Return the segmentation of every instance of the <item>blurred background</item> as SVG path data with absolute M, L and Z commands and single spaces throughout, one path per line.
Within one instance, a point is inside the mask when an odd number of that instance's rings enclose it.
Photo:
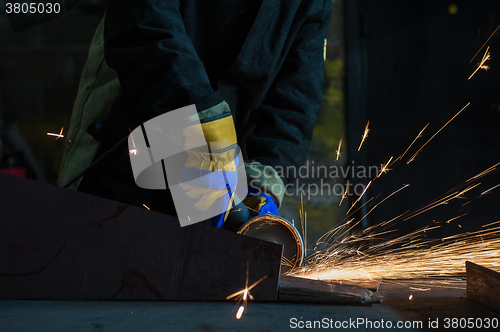
M 352 203 L 358 201 L 349 219 L 361 220 L 361 228 L 392 219 L 407 211 L 417 210 L 500 161 L 500 139 L 498 132 L 500 121 L 500 36 L 497 29 L 500 23 L 498 0 L 421 0 L 333 0 L 332 22 L 328 26 L 323 100 L 304 172 L 308 176 L 298 176 L 287 192 L 281 214 L 301 228 L 300 219 L 307 219 L 307 243 L 311 252 L 317 238 L 344 220 Z M 55 185 L 66 139 L 47 135 L 69 127 L 71 111 L 81 73 L 93 33 L 104 12 L 105 0 L 81 0 L 67 14 L 44 24 L 24 31 L 12 32 L 2 3 L 0 18 L 0 170 Z M 430 237 L 441 237 L 456 233 L 480 229 L 482 225 L 500 220 L 500 214 L 495 208 L 500 192 L 500 176 L 494 171 L 481 179 L 481 185 L 467 192 L 458 199 L 396 224 L 400 234 L 431 225 L 441 225 Z M 359 167 L 378 167 L 399 157 L 428 123 L 427 128 L 404 157 L 393 164 L 388 172 L 374 180 L 361 198 L 355 194 L 343 199 L 338 189 L 347 184 L 364 188 L 377 174 L 362 174 Z M 469 101 L 469 106 L 427 144 L 410 164 L 406 161 Z M 485 64 L 489 69 L 481 69 L 469 80 L 485 53 L 486 47 L 480 48 L 492 34 L 487 44 L 491 57 Z M 406 184 L 410 185 L 367 214 L 377 203 Z M 358 151 L 368 120 L 370 132 Z M 329 173 L 313 174 L 321 166 L 327 167 Z M 337 174 L 330 173 L 336 166 Z

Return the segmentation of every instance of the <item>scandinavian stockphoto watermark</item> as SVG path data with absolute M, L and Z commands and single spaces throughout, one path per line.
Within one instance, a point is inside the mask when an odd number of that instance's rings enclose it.
M 253 163 L 248 165 L 251 169 L 256 179 L 278 177 L 282 179 L 285 184 L 283 188 L 278 184 L 274 184 L 271 190 L 277 194 L 282 194 L 286 196 L 302 196 L 308 199 L 315 196 L 334 195 L 339 197 L 346 196 L 360 196 L 365 191 L 370 180 L 378 176 L 379 172 L 379 166 L 373 166 L 355 165 L 353 160 L 350 165 L 317 165 L 314 160 L 308 160 L 305 164 L 299 167 L 289 166 L 277 166 L 273 168 L 269 166 L 263 166 L 258 163 Z M 249 185 L 257 188 L 256 183 L 262 180 L 251 180 Z

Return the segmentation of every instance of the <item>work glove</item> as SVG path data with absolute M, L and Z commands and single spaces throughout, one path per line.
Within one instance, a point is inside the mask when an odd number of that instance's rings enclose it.
M 242 201 L 249 210 L 250 215 L 254 216 L 266 214 L 277 215 L 279 210 L 277 205 L 274 199 L 269 195 L 261 190 L 261 189 L 250 186 L 249 185 L 247 197 Z
M 242 202 L 234 201 L 235 206 L 230 210 L 223 228 L 232 231 L 238 231 L 244 223 L 253 217 L 266 214 L 274 215 L 278 214 L 279 209 L 274 199 L 270 195 L 255 187 L 248 186 L 248 194 Z
M 185 138 L 185 149 L 187 156 L 185 164 L 181 170 L 179 178 L 179 188 L 192 200 L 196 210 L 206 211 L 207 215 L 213 216 L 211 220 L 212 226 L 220 228 L 226 219 L 232 205 L 238 181 L 238 166 L 240 162 L 235 129 L 231 113 L 227 113 L 200 121 L 201 127 L 199 124 L 186 127 L 182 133 Z

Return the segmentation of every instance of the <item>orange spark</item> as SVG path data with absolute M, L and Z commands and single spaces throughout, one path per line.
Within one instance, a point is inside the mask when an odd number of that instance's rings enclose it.
M 253 301 L 253 296 L 251 295 L 250 290 L 252 289 L 261 282 L 268 277 L 267 276 L 267 275 L 263 277 L 254 283 L 250 286 L 248 286 L 249 272 L 249 263 L 247 260 L 247 268 L 246 277 L 245 288 L 226 297 L 226 299 L 230 299 L 236 297 L 237 302 L 239 303 L 242 299 L 243 301 L 243 305 L 239 307 L 239 308 L 235 318 L 240 319 L 242 314 L 246 307 L 247 302 L 247 298 L 249 298 Z
M 130 137 L 132 141 L 134 149 L 136 148 L 135 142 L 133 138 L 133 136 L 131 133 Z M 129 129 L 130 131 L 130 128 Z
M 436 223 L 444 223 L 448 224 L 452 221 L 460 218 L 466 215 L 468 215 L 468 213 L 467 213 L 460 215 L 450 219 L 443 222 L 441 222 L 433 221 Z M 460 225 L 457 226 L 461 227 Z
M 346 215 L 348 215 L 351 210 L 361 199 L 364 195 L 365 193 L 372 183 L 372 181 L 370 181 L 364 189 L 363 191 L 356 201 L 352 204 L 350 208 L 347 212 Z M 369 202 L 364 203 L 366 204 Z
M 489 193 L 490 192 L 500 186 L 500 184 L 497 185 L 481 193 L 481 197 L 482 196 Z
M 469 63 L 471 63 L 480 52 L 485 45 L 486 45 L 493 35 L 497 32 L 500 27 L 500 24 L 489 37 L 486 41 L 481 47 L 470 61 Z
M 62 127 L 59 134 L 51 133 L 47 133 L 48 136 L 55 136 L 56 138 L 56 140 L 62 137 L 64 137 L 64 135 L 62 135 L 64 127 Z
M 488 46 L 482 59 L 475 71 L 472 73 L 468 79 L 469 80 L 473 77 L 476 72 L 480 69 L 488 70 L 489 68 L 489 66 L 485 66 L 484 63 L 488 60 L 490 59 L 489 46 Z
M 488 227 L 494 224 L 500 223 L 500 221 L 498 221 L 485 225 L 481 226 L 483 227 Z
M 346 188 L 343 193 L 341 199 L 340 204 L 339 202 L 339 206 L 342 204 L 343 200 L 347 197 L 348 185 L 348 183 L 346 187 Z
M 240 306 L 236 315 L 236 318 L 239 319 L 240 319 L 242 315 L 245 308 L 243 305 L 241 306 Z
M 358 151 L 360 151 L 361 147 L 368 135 L 369 130 L 370 132 L 369 125 L 369 121 L 368 121 L 363 134 L 361 142 L 358 148 Z
M 142 205 L 148 210 L 150 210 L 150 208 L 144 204 Z
M 336 151 L 336 161 L 338 161 L 338 160 L 341 156 L 340 150 L 341 152 L 341 147 L 343 139 L 343 137 L 342 137 L 339 142 L 338 149 Z
M 484 171 L 469 179 L 465 182 L 468 182 L 472 180 L 474 180 L 487 174 L 497 169 L 495 168 L 500 165 L 500 163 L 497 163 Z
M 405 151 L 398 159 L 402 159 L 404 156 L 412 146 L 418 139 L 422 137 L 422 134 L 424 130 L 428 127 L 430 123 L 428 123 L 419 133 L 417 136 L 408 147 Z
M 385 165 L 383 164 L 381 164 L 381 169 L 378 175 L 376 176 L 379 177 L 381 176 L 379 175 L 386 173 L 390 170 L 393 170 L 387 167 L 389 166 L 391 161 L 392 161 L 393 157 L 391 156 L 389 160 Z
M 455 118 L 467 107 L 470 105 L 470 102 L 469 102 L 444 125 L 427 141 L 423 144 L 420 148 L 407 162 L 407 164 L 408 164 L 414 160 L 414 159 L 427 144 L 442 130 Z

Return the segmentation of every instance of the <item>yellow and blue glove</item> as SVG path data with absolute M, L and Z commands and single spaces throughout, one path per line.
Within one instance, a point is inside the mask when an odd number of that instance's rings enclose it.
M 277 205 L 275 201 L 271 196 L 259 189 L 249 186 L 248 191 L 247 197 L 242 201 L 248 209 L 251 215 L 254 216 L 266 214 L 277 215 L 279 210 Z
M 224 228 L 232 231 L 237 231 L 250 219 L 255 216 L 267 214 L 274 215 L 278 215 L 279 209 L 273 197 L 259 189 L 254 187 L 248 186 L 248 193 L 245 199 L 237 204 L 231 210 L 224 225 Z
M 200 121 L 201 125 L 194 125 L 186 127 L 183 131 L 185 138 L 185 145 L 188 156 L 179 178 L 180 186 L 186 195 L 192 200 L 194 205 L 198 210 L 205 211 L 215 216 L 211 218 L 212 226 L 220 228 L 226 219 L 232 205 L 238 180 L 238 168 L 239 162 L 237 140 L 231 112 Z

